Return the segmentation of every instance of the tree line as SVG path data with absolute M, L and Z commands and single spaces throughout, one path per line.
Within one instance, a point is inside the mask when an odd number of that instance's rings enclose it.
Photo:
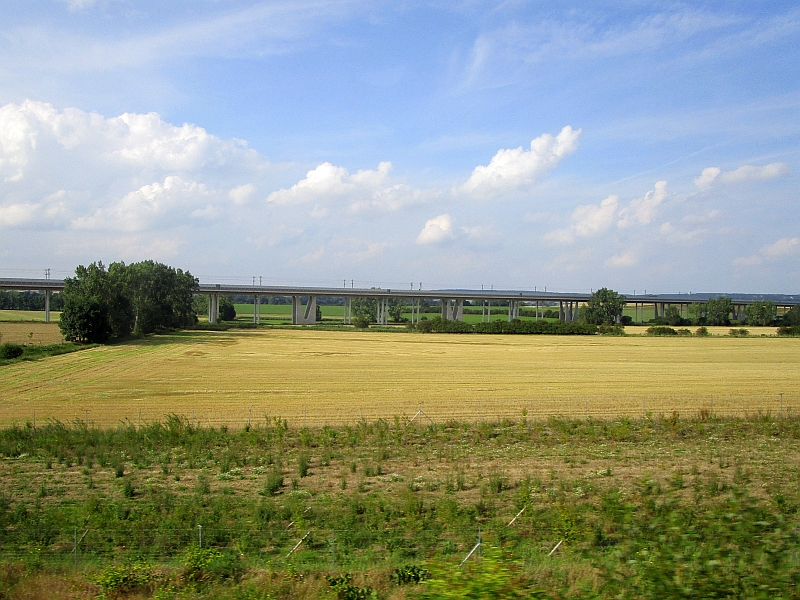
M 20 310 L 41 311 L 45 310 L 45 293 L 34 291 L 0 291 L 0 310 Z M 63 307 L 63 299 L 60 293 L 55 293 L 51 296 L 50 303 L 50 309 L 56 311 L 60 311 Z
M 193 295 L 198 287 L 198 281 L 188 272 L 149 260 L 127 265 L 122 262 L 114 262 L 107 268 L 100 262 L 77 267 L 75 277 L 65 278 L 65 287 L 62 293 L 63 307 L 59 326 L 66 340 L 82 343 L 103 343 L 134 334 L 138 335 L 189 326 L 198 322 L 193 306 Z

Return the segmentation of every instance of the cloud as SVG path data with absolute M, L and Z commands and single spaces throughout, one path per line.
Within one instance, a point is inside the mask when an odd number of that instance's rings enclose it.
M 265 181 L 272 169 L 270 162 L 238 140 L 224 141 L 196 125 L 186 124 L 178 126 L 165 122 L 155 113 L 142 114 L 128 113 L 109 118 L 72 108 L 58 110 L 49 104 L 27 100 L 19 104 L 5 104 L 0 110 L 0 227 L 35 227 L 41 229 L 84 229 L 134 232 L 166 227 L 194 218 L 205 220 L 222 218 L 226 213 L 221 207 L 244 205 L 256 190 L 256 184 L 242 181 Z
M 454 238 L 452 220 L 449 214 L 443 214 L 427 221 L 424 227 L 417 237 L 416 242 L 423 245 L 434 244 L 438 244 Z
M 354 213 L 373 212 L 392 212 L 411 206 L 424 203 L 436 197 L 441 193 L 436 190 L 420 190 L 401 182 L 392 181 L 390 174 L 392 167 L 391 161 L 380 162 L 377 170 L 361 170 L 351 175 L 346 168 L 326 162 L 307 172 L 306 177 L 289 188 L 284 188 L 269 194 L 267 201 L 274 205 L 299 205 L 315 202 L 316 206 L 313 214 L 317 216 L 327 215 L 325 205 L 335 202 L 347 204 L 350 211 Z
M 93 6 L 96 2 L 96 0 L 62 0 L 68 7 L 70 11 L 78 11 Z
M 800 248 L 800 238 L 796 237 L 789 238 L 787 237 L 778 240 L 772 244 L 766 245 L 761 248 L 757 254 L 737 258 L 733 261 L 734 265 L 742 267 L 759 265 L 766 261 L 772 261 L 781 259 L 796 254 Z
M 567 227 L 549 232 L 543 238 L 545 242 L 555 244 L 566 244 L 574 242 L 578 238 L 591 237 L 610 230 L 615 224 L 618 229 L 626 229 L 637 225 L 642 226 L 648 225 L 654 220 L 659 208 L 666 196 L 666 181 L 658 181 L 655 185 L 655 189 L 647 192 L 643 197 L 632 200 L 627 206 L 621 208 L 618 196 L 614 195 L 609 196 L 598 204 L 582 205 L 575 208 L 571 216 L 571 224 Z
M 469 178 L 460 188 L 461 192 L 478 197 L 492 197 L 532 185 L 538 177 L 557 166 L 561 159 L 570 154 L 576 149 L 581 130 L 575 130 L 570 126 L 565 126 L 556 137 L 546 133 L 532 140 L 529 151 L 520 147 L 512 149 L 500 149 L 486 166 L 476 166 Z
M 696 186 L 701 189 L 707 189 L 716 179 L 720 175 L 721 169 L 714 167 L 710 167 L 704 169 L 699 177 L 695 178 L 694 182 Z
M 246 204 L 256 189 L 254 185 L 250 184 L 245 184 L 231 189 L 228 195 L 229 197 L 235 204 L 240 205 Z
M 552 243 L 572 243 L 576 238 L 591 236 L 608 230 L 612 225 L 617 214 L 619 203 L 619 196 L 613 195 L 603 200 L 599 205 L 587 205 L 579 206 L 573 211 L 571 225 L 566 228 L 553 231 L 545 235 L 544 241 Z
M 782 238 L 776 241 L 775 243 L 762 247 L 760 251 L 765 257 L 774 258 L 779 258 L 795 254 L 800 247 L 800 238 L 796 237 L 791 238 Z
M 705 190 L 711 187 L 715 182 L 724 183 L 736 183 L 746 181 L 771 180 L 789 175 L 791 171 L 787 163 L 777 162 L 762 166 L 743 165 L 732 171 L 723 171 L 719 168 L 715 167 L 710 167 L 703 170 L 700 176 L 694 180 L 696 186 L 701 190 Z
M 638 258 L 631 251 L 609 257 L 605 262 L 605 266 L 618 267 L 628 267 L 633 266 L 638 263 Z
M 87 217 L 79 217 L 73 222 L 77 229 L 105 229 L 133 232 L 162 227 L 179 222 L 187 213 L 193 217 L 212 217 L 220 212 L 207 202 L 211 193 L 204 184 L 183 181 L 179 176 L 168 176 L 163 183 L 157 182 L 143 186 L 125 195 L 119 202 L 98 210 L 94 215 Z
M 622 229 L 636 224 L 647 225 L 654 219 L 658 208 L 666 196 L 666 181 L 659 181 L 655 183 L 655 189 L 646 193 L 644 197 L 631 201 L 629 205 L 620 211 L 620 219 L 617 224 Z

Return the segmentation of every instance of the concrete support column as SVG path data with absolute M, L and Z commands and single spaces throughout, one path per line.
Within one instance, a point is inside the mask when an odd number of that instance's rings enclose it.
M 565 321 L 565 316 L 564 303 L 563 301 L 559 301 L 559 321 Z
M 352 317 L 351 313 L 352 309 L 352 298 L 347 296 L 344 300 L 343 320 L 343 324 L 352 324 Z
M 208 319 L 209 323 L 217 323 L 219 315 L 219 295 L 214 293 L 208 294 Z
M 316 323 L 316 296 L 309 296 L 308 301 L 305 307 L 303 307 L 300 296 L 292 296 L 292 324 L 299 325 L 312 325 Z
M 452 320 L 457 321 L 463 321 L 463 313 L 464 299 L 455 299 L 454 302 L 452 317 Z
M 49 290 L 45 290 L 45 322 L 48 323 L 50 322 L 50 300 L 52 292 Z
M 260 323 L 260 305 L 261 297 L 259 293 L 254 296 L 254 308 L 253 321 L 256 325 Z

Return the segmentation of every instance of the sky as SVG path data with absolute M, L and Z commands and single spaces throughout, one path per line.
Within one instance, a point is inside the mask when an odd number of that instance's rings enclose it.
M 79 263 L 155 260 L 188 270 L 205 282 L 310 285 L 405 288 L 478 288 L 583 291 L 607 287 L 623 292 L 800 293 L 800 6 L 789 2 L 544 2 L 467 0 L 450 2 L 175 0 L 0 0 L 0 277 L 68 277 Z

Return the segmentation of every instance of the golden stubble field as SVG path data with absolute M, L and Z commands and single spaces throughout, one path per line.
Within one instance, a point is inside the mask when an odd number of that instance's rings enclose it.
M 421 406 L 432 420 L 520 418 L 525 410 L 531 419 L 554 415 L 604 417 L 643 413 L 696 415 L 700 410 L 729 415 L 781 410 L 795 412 L 800 409 L 800 340 L 789 338 L 683 338 L 538 336 L 434 335 L 344 331 L 263 330 L 259 331 L 193 332 L 162 336 L 2 367 L 0 374 L 0 426 L 31 421 L 87 419 L 98 425 L 113 425 L 123 420 L 159 420 L 169 413 L 182 414 L 200 424 L 227 424 L 233 427 L 281 416 L 294 426 L 332 424 L 414 415 Z
M 64 339 L 58 326 L 57 322 L 45 323 L 44 321 L 38 322 L 30 322 L 10 321 L 6 322 L 0 321 L 0 343 L 12 342 L 22 344 L 54 344 L 63 343 Z

